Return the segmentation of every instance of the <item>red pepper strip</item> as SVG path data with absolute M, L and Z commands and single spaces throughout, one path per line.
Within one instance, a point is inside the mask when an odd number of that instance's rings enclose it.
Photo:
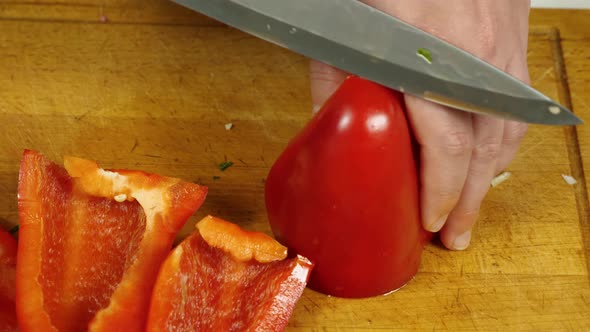
M 197 224 L 198 230 L 176 247 L 163 264 L 154 291 L 148 321 L 148 331 L 283 331 L 305 287 L 313 264 L 301 256 L 285 260 L 287 249 L 271 238 L 263 234 L 241 230 L 238 226 L 217 218 L 208 216 Z
M 15 302 L 15 283 L 17 244 L 16 240 L 6 231 L 0 228 L 0 332 L 7 332 L 18 331 L 18 326 L 16 317 Z
M 22 331 L 144 331 L 152 291 L 159 268 L 169 252 L 176 234 L 186 221 L 201 205 L 207 192 L 207 188 L 172 178 L 136 171 L 108 171 L 100 169 L 95 162 L 74 158 L 65 158 L 66 169 L 53 163 L 37 152 L 26 150 L 22 158 L 19 182 L 19 200 L 20 228 L 17 273 L 17 314 Z

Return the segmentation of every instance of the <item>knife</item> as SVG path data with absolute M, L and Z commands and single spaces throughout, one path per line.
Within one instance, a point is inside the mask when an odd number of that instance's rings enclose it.
M 528 85 L 470 54 L 434 36 L 365 4 L 357 0 L 172 0 L 177 3 L 262 39 L 273 43 L 305 56 L 325 63 L 399 91 L 460 110 L 523 122 L 550 125 L 576 125 L 584 122 L 566 108 Z

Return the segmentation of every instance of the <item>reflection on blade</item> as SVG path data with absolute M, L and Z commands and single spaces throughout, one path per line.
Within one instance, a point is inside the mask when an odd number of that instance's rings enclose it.
M 394 89 L 462 110 L 531 123 L 560 125 L 579 124 L 581 120 L 565 108 L 526 84 L 471 55 L 427 33 L 355 0 L 174 0 L 179 3 L 258 37 L 304 55 L 374 81 Z

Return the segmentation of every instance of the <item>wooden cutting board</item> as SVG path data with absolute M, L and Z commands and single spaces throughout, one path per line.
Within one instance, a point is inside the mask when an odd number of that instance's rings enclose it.
M 270 166 L 291 138 L 310 118 L 311 107 L 308 88 L 307 59 L 229 28 L 163 0 L 114 0 L 0 1 L 0 222 L 5 228 L 17 224 L 16 190 L 19 159 L 24 148 L 37 149 L 59 163 L 66 154 L 97 160 L 102 166 L 145 170 L 195 181 L 209 187 L 210 194 L 200 211 L 183 230 L 179 238 L 191 232 L 195 221 L 209 213 L 240 224 L 244 228 L 268 233 L 263 196 L 264 181 Z M 306 289 L 290 321 L 290 331 L 415 330 L 576 330 L 590 330 L 590 286 L 589 277 L 590 237 L 587 183 L 583 171 L 590 161 L 590 132 L 587 127 L 563 128 L 532 126 L 517 157 L 509 168 L 514 176 L 488 193 L 470 248 L 464 252 L 451 252 L 434 243 L 425 250 L 419 274 L 406 287 L 388 296 L 357 300 L 331 298 Z M 590 12 L 538 10 L 532 12 L 529 57 L 532 84 L 590 121 L 590 103 L 585 100 L 590 90 Z M 222 173 L 216 166 L 226 159 L 235 165 Z M 573 186 L 567 185 L 560 175 L 573 175 L 579 182 Z M 223 125 L 231 122 L 234 126 L 229 132 Z

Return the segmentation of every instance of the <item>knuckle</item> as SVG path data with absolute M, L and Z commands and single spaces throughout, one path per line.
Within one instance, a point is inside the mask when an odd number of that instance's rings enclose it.
M 481 42 L 477 45 L 476 52 L 477 56 L 488 61 L 495 59 L 496 57 L 497 50 L 495 41 L 493 41 L 492 37 L 486 36 L 481 36 L 480 38 Z
M 473 140 L 471 135 L 464 131 L 454 131 L 446 134 L 442 144 L 447 153 L 452 156 L 463 156 L 467 154 L 470 154 L 473 148 Z
M 461 210 L 459 213 L 464 217 L 472 219 L 474 221 L 476 220 L 480 212 L 479 207 L 474 207 L 476 208 L 472 208 Z
M 528 126 L 525 124 L 518 123 L 511 126 L 505 129 L 505 133 L 503 139 L 503 143 L 507 145 L 516 145 L 520 143 L 524 138 L 527 132 Z
M 453 208 L 457 203 L 459 200 L 461 194 L 462 188 L 454 189 L 443 188 L 439 188 L 436 192 L 435 190 L 437 199 L 442 202 L 445 202 L 449 209 Z
M 455 222 L 454 226 L 455 230 L 461 233 L 468 230 L 472 228 L 476 222 L 480 213 L 479 207 L 472 208 L 465 208 L 457 209 L 453 211 L 453 218 Z
M 501 143 L 497 142 L 483 142 L 485 143 L 477 144 L 474 148 L 473 152 L 475 158 L 487 160 L 494 160 L 498 158 L 500 154 L 501 150 Z
M 495 59 L 498 51 L 498 47 L 497 45 L 499 37 L 498 34 L 498 23 L 492 18 L 487 15 L 483 15 L 481 23 L 476 30 L 474 38 L 476 42 L 473 43 L 474 51 L 475 55 L 479 57 L 488 61 Z
M 467 230 L 472 228 L 476 221 L 478 217 L 480 212 L 479 207 L 471 207 L 469 208 L 463 207 L 453 210 L 453 216 L 459 225 L 463 230 Z

